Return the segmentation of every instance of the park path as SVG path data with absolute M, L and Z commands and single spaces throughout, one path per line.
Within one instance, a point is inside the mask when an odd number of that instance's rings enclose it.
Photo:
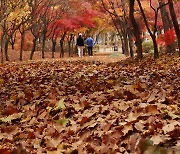
M 43 59 L 41 57 L 41 53 L 40 51 L 36 51 L 33 58 L 33 61 L 45 61 L 50 60 L 48 61 L 61 60 L 59 61 L 63 60 L 72 61 L 76 60 L 95 61 L 107 62 L 107 63 L 120 61 L 126 59 L 127 57 L 120 52 L 116 52 L 108 51 L 109 48 L 107 48 L 107 50 L 103 52 L 101 49 L 101 52 L 95 52 L 93 57 L 89 57 L 88 55 L 83 56 L 85 57 L 80 58 L 75 54 L 71 57 L 68 56 L 68 53 L 65 53 L 65 57 L 63 58 L 59 58 L 59 52 L 56 52 L 55 55 L 55 59 L 51 58 L 51 52 L 45 52 L 45 57 L 47 58 Z M 9 51 L 10 62 L 20 62 L 18 59 L 19 59 L 19 51 L 15 50 L 11 50 L 13 51 Z M 30 51 L 24 51 L 23 56 L 23 60 L 22 62 L 25 63 L 28 61 L 29 62 L 31 62 L 31 60 L 29 60 Z

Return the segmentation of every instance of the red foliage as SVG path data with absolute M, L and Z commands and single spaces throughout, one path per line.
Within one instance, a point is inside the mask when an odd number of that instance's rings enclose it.
M 161 35 L 157 38 L 157 42 L 160 46 L 165 45 L 166 46 L 175 42 L 176 38 L 175 36 L 175 32 L 174 29 L 171 29 L 165 32 L 165 33 Z

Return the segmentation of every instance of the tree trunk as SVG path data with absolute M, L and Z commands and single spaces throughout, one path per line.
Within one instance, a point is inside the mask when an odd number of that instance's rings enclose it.
M 69 54 L 69 58 L 71 56 L 71 52 L 72 50 L 71 45 L 73 38 L 73 34 L 71 34 L 69 39 L 68 42 L 68 46 Z
M 155 16 L 154 31 L 153 32 L 151 31 L 149 26 L 148 23 L 147 19 L 142 6 L 140 0 L 137 0 L 138 4 L 140 8 L 141 13 L 146 27 L 152 39 L 154 48 L 154 57 L 155 59 L 159 58 L 158 48 L 156 40 L 157 25 L 157 22 L 158 12 L 155 12 Z
M 34 59 L 33 58 L 34 53 L 36 49 L 37 42 L 37 38 L 35 37 L 33 40 L 33 46 L 30 56 L 30 60 Z
M 134 58 L 134 54 L 133 47 L 134 46 L 133 43 L 132 35 L 129 27 L 128 30 L 128 34 L 129 42 L 130 56 L 132 58 Z
M 65 32 L 61 38 L 60 43 L 61 52 L 60 50 L 60 57 L 63 58 L 64 56 L 64 41 L 66 34 Z
M 161 15 L 164 29 L 164 33 L 165 32 L 169 30 L 173 27 L 172 22 L 170 20 L 169 15 L 166 9 L 166 6 L 164 6 L 160 8 Z M 175 50 L 175 44 L 173 43 L 171 44 L 170 44 L 166 46 L 166 50 L 167 52 L 171 52 Z M 159 6 L 161 6 L 165 4 L 164 0 L 159 0 Z
M 159 55 L 158 48 L 156 40 L 156 36 L 154 35 L 155 36 L 151 36 L 153 43 L 154 53 L 154 57 L 155 59 L 159 58 Z
M 16 49 L 14 47 L 15 42 L 12 42 L 11 45 L 12 50 Z
M 42 57 L 44 60 L 45 56 L 45 49 L 46 35 L 47 31 L 45 29 L 43 32 L 42 45 Z
M 125 50 L 124 45 L 125 47 L 124 43 L 124 40 L 122 36 L 121 38 L 122 50 L 122 54 L 125 54 Z
M 60 58 L 63 58 L 64 56 L 64 49 L 63 45 L 64 41 L 62 40 L 60 40 Z
M 179 54 L 180 57 L 180 31 L 177 18 L 175 13 L 174 8 L 173 1 L 172 0 L 168 0 L 169 4 L 169 7 L 170 13 L 174 27 L 178 42 Z
M 6 61 L 9 61 L 8 51 L 8 47 L 10 38 L 8 37 L 5 41 L 5 55 Z
M 54 58 L 54 54 L 56 49 L 56 41 L 52 39 L 52 58 Z
M 124 48 L 125 52 L 124 50 L 125 53 L 124 53 L 127 57 L 129 54 L 129 49 L 128 40 L 127 33 L 125 33 L 123 34 L 124 42 Z
M 129 3 L 129 15 L 133 28 L 134 35 L 136 39 L 137 53 L 137 57 L 138 59 L 142 59 L 143 55 L 142 54 L 142 40 L 140 36 L 141 34 L 137 23 L 134 16 L 134 4 L 135 0 L 130 0 Z
M 10 42 L 12 50 L 16 49 L 14 47 L 14 46 L 16 39 L 16 32 L 12 35 L 11 35 L 10 39 L 9 43 Z
M 19 56 L 21 62 L 23 58 L 23 54 L 24 40 L 25 34 L 24 30 L 21 34 L 21 41 L 20 54 L 20 58 Z
M 3 46 L 4 46 L 4 32 L 1 37 L 1 63 L 5 62 L 4 61 Z

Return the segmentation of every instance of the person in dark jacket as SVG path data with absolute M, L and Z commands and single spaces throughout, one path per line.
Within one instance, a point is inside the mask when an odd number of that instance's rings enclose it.
M 78 50 L 78 55 L 79 57 L 83 57 L 84 41 L 82 37 L 82 34 L 80 33 L 77 39 L 76 43 Z
M 86 40 L 86 43 L 88 47 L 88 53 L 91 58 L 93 55 L 93 51 L 94 41 L 91 37 L 90 35 Z

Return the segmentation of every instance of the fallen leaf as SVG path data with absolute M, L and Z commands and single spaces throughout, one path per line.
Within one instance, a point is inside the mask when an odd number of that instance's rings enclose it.
M 90 120 L 89 119 L 88 117 L 83 117 L 80 122 L 80 125 L 82 125 Z
M 3 118 L 0 118 L 0 122 L 10 123 L 13 121 L 11 120 L 20 119 L 22 117 L 23 113 L 16 113 L 14 114 L 13 114 Z
M 124 137 L 128 132 L 133 130 L 133 128 L 131 124 L 126 124 L 128 125 L 124 125 L 124 129 L 123 127 L 122 132 L 124 133 Z
M 174 127 L 178 125 L 179 127 L 180 125 L 180 123 L 176 121 L 172 121 L 170 124 L 166 124 L 162 129 L 164 132 L 164 134 L 166 134 L 174 130 L 176 128 Z
M 142 132 L 145 126 L 144 127 L 144 123 L 141 119 L 138 123 L 137 121 L 134 126 L 137 130 Z
M 157 145 L 164 142 L 164 140 L 162 136 L 160 135 L 155 135 L 151 137 L 150 140 L 153 141 L 153 144 Z
M 56 109 L 60 109 L 58 108 L 63 109 L 67 107 L 64 105 L 64 99 L 61 99 L 58 103 L 56 107 Z
M 110 129 L 112 125 L 110 122 L 109 124 L 107 124 L 105 125 L 103 130 L 104 132 L 108 132 Z
M 59 120 L 55 120 L 55 122 L 64 126 L 65 128 L 69 122 L 69 120 L 67 119 L 61 119 Z

